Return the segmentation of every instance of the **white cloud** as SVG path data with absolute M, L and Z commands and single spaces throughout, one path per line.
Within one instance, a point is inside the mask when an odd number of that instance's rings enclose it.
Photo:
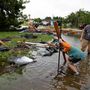
M 31 0 L 30 3 L 26 4 L 26 8 L 27 9 L 23 10 L 24 14 L 30 14 L 31 16 L 31 18 L 38 18 L 36 17 L 45 18 L 47 16 L 52 16 L 50 17 L 55 16 L 62 16 L 63 17 L 68 15 L 72 12 L 78 11 L 80 9 L 88 10 L 89 12 L 90 8 L 90 5 L 89 7 L 90 1 L 90 0 Z

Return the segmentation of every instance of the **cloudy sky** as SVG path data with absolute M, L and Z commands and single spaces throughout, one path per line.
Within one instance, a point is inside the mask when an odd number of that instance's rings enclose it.
M 59 16 L 64 17 L 68 15 L 72 12 L 78 11 L 79 9 L 83 9 L 87 11 L 90 11 L 90 0 L 30 0 L 30 3 L 26 4 L 26 9 L 22 11 L 24 12 L 22 13 L 29 15 L 30 13 L 31 17 L 32 18 L 36 18 L 40 17 L 41 18 L 45 18 L 47 16 L 53 17 L 54 16 Z

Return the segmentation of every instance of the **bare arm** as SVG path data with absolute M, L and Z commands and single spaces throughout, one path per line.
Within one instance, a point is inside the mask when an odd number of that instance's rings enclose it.
M 51 43 L 47 43 L 48 45 L 49 46 L 56 47 L 56 45 Z
M 81 34 L 80 41 L 82 41 L 84 34 L 84 29 Z

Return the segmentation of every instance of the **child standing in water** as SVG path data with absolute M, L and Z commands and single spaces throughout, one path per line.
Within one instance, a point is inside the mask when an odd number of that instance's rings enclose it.
M 69 68 L 74 72 L 75 72 L 76 75 L 80 74 L 79 73 L 75 64 L 76 63 L 80 61 L 85 59 L 86 55 L 86 54 L 79 49 L 75 47 L 70 45 L 70 44 L 65 41 L 61 39 L 59 41 L 62 48 L 63 53 L 64 52 L 69 56 L 67 60 L 66 61 L 68 65 Z

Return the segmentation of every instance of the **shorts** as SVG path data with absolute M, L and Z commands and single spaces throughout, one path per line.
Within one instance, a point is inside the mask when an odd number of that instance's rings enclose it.
M 81 59 L 82 58 L 76 59 L 77 58 L 73 58 L 69 60 L 71 61 L 69 62 L 75 63 L 79 62 Z

